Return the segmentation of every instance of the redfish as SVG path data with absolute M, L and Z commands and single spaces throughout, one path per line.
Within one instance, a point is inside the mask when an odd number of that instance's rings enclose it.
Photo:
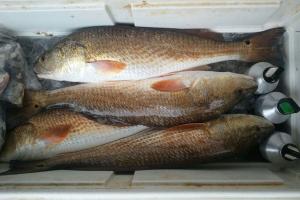
M 134 125 L 137 124 L 153 127 L 160 126 L 171 126 L 188 123 L 206 121 L 210 119 L 215 118 L 228 111 L 239 101 L 256 90 L 257 85 L 253 78 L 245 75 L 223 72 L 199 71 L 187 71 L 170 74 L 166 76 L 134 81 L 118 81 L 98 83 L 83 84 L 50 91 L 40 92 L 25 92 L 24 107 L 19 113 L 22 117 L 31 115 L 38 112 L 44 108 L 50 108 L 54 106 L 68 107 L 76 111 L 97 117 L 104 117 L 110 120 Z
M 242 155 L 248 151 L 262 139 L 272 132 L 274 128 L 273 124 L 261 117 L 250 115 L 243 115 L 237 114 L 235 115 L 225 115 L 217 119 L 204 123 L 187 124 L 178 126 L 163 130 L 154 130 L 135 135 L 110 143 L 96 147 L 72 153 L 62 154 L 46 160 L 28 163 L 12 163 L 11 167 L 12 171 L 6 173 L 16 173 L 42 171 L 54 169 L 81 168 L 103 170 L 126 171 L 163 168 L 184 168 L 193 165 L 227 158 L 230 156 Z
M 272 29 L 256 34 L 242 41 L 226 42 L 213 40 L 191 32 L 179 31 L 164 29 L 129 27 L 116 26 L 114 27 L 94 27 L 82 29 L 68 36 L 51 49 L 43 54 L 37 61 L 34 69 L 39 78 L 51 79 L 63 81 L 80 82 L 96 82 L 120 80 L 137 80 L 160 76 L 173 72 L 186 70 L 208 64 L 229 60 L 238 60 L 254 62 L 259 61 L 270 61 L 278 59 L 280 55 L 278 46 L 279 40 L 284 32 L 283 28 Z

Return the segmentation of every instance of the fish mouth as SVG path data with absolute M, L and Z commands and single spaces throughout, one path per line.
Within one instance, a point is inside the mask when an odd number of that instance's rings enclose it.
M 255 87 L 251 87 L 244 89 L 244 96 L 247 97 L 251 97 L 257 89 L 257 86 L 253 86 Z
M 36 65 L 33 69 L 33 71 L 37 74 L 38 78 L 40 76 L 47 76 L 52 74 L 53 72 L 54 74 L 54 70 L 49 70 L 49 68 L 47 68 L 41 65 Z
M 37 73 L 37 77 L 41 79 L 51 79 L 50 74 L 51 73 Z
M 246 85 L 248 85 L 241 90 L 244 92 L 242 92 L 246 97 L 249 96 L 253 95 L 255 91 L 256 91 L 258 86 L 256 82 L 255 83 L 254 79 L 248 79 Z
M 40 74 L 45 73 L 46 75 L 47 71 L 46 68 L 43 67 L 39 65 L 36 66 L 35 65 L 33 69 L 35 73 Z
M 252 115 L 251 116 L 253 121 L 255 121 L 258 125 L 260 131 L 270 133 L 274 130 L 275 127 L 274 126 L 270 121 L 260 116 Z
M 42 63 L 38 61 L 36 61 L 34 65 L 33 70 L 36 74 L 50 74 L 52 70 L 50 69 L 54 69 L 56 68 L 51 68 L 47 67 Z
M 246 88 L 245 88 L 237 90 L 237 91 L 236 95 L 237 94 L 239 98 L 243 99 L 246 98 L 246 99 L 249 98 L 253 97 L 254 94 L 257 89 L 257 86 L 252 87 L 254 86 Z

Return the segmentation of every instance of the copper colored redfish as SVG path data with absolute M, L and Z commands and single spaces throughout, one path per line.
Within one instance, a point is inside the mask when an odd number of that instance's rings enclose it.
M 130 124 L 140 124 L 148 126 L 172 126 L 186 123 L 197 122 L 202 122 L 214 118 L 231 109 L 239 100 L 255 91 L 257 86 L 255 82 L 251 77 L 243 75 L 226 72 L 196 71 L 187 71 L 185 72 L 178 72 L 167 76 L 135 81 L 120 81 L 78 85 L 46 92 L 28 92 L 25 94 L 24 109 L 20 111 L 20 115 L 29 115 L 40 111 L 40 109 L 53 106 L 61 106 L 70 107 L 77 111 L 86 113 L 90 115 L 104 117 L 114 121 L 118 121 Z
M 240 115 L 226 115 L 214 120 L 204 123 L 186 124 L 164 130 L 152 131 L 131 136 L 117 141 L 93 148 L 72 153 L 63 154 L 43 161 L 39 161 L 32 163 L 22 163 L 11 165 L 12 171 L 19 172 L 27 172 L 42 171 L 52 169 L 79 168 L 90 168 L 102 170 L 128 171 L 135 170 L 163 168 L 172 168 L 187 167 L 191 165 L 196 164 L 223 159 L 229 156 L 239 155 L 245 153 L 261 139 L 271 133 L 274 128 L 272 124 L 264 118 L 252 115 Z
M 243 41 L 227 42 L 209 39 L 190 32 L 178 31 L 163 29 L 128 27 L 120 27 L 94 27 L 82 29 L 68 36 L 57 44 L 54 48 L 42 55 L 37 61 L 34 69 L 38 76 L 42 78 L 64 81 L 81 82 L 97 82 L 117 80 L 137 80 L 164 75 L 172 72 L 185 70 L 208 64 L 227 60 L 260 61 L 268 61 L 276 58 L 280 55 L 277 47 L 279 38 L 283 35 L 284 29 L 280 28 L 274 29 L 259 33 Z
M 0 161 L 23 160 L 36 160 L 45 159 L 61 153 L 71 152 L 86 149 L 113 141 L 125 137 L 135 134 L 148 128 L 142 125 L 136 126 L 121 126 L 102 124 L 87 118 L 81 114 L 61 109 L 56 109 L 38 114 L 33 117 L 25 124 L 18 127 L 8 134 L 6 142 L 0 156 Z

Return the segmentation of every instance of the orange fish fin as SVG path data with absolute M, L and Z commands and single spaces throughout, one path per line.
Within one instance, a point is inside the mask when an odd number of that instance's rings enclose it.
M 171 79 L 167 80 L 162 80 L 155 82 L 151 85 L 151 88 L 158 91 L 167 92 L 174 92 L 182 90 L 187 88 L 189 87 L 185 85 L 182 80 L 178 79 Z
M 93 67 L 98 71 L 105 74 L 117 74 L 124 70 L 126 68 L 126 64 L 118 61 L 110 60 L 98 60 L 100 61 L 88 62 L 88 65 Z
M 68 135 L 71 129 L 71 125 L 57 125 L 59 126 L 52 127 L 48 129 L 43 133 L 42 133 L 41 137 L 44 141 L 45 140 L 51 144 L 55 143 L 53 144 L 59 143 L 65 139 Z
M 206 125 L 202 124 L 204 123 L 188 123 L 190 124 L 186 124 L 180 125 L 166 129 L 166 131 L 172 131 L 185 130 L 189 130 L 194 129 L 201 128 Z

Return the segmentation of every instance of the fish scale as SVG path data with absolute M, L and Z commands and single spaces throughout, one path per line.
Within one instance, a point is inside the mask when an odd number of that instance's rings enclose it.
M 192 140 L 184 138 L 179 138 L 184 141 L 178 142 L 178 137 L 175 133 L 172 137 L 168 137 L 162 138 L 160 134 L 154 134 L 154 135 L 144 137 L 131 141 L 130 142 L 125 144 L 119 148 L 120 152 L 120 154 L 115 155 L 115 153 L 114 153 L 109 156 L 117 156 L 116 160 L 120 159 L 124 159 L 123 157 L 124 155 L 122 151 L 122 150 L 127 149 L 125 159 L 126 160 L 132 159 L 130 155 L 135 154 L 141 155 L 142 159 L 143 158 L 140 162 L 144 163 L 147 162 L 147 158 L 150 158 L 151 155 L 147 155 L 150 157 L 144 156 L 143 157 L 143 153 L 149 149 L 147 149 L 148 145 L 155 149 L 153 153 L 154 157 L 153 156 L 154 162 L 155 164 L 155 160 L 158 161 L 160 156 L 159 153 L 161 153 L 159 147 L 159 142 L 164 141 L 165 148 L 170 148 L 170 147 L 175 149 L 179 146 L 180 146 L 181 142 L 186 143 L 192 145 Z M 144 145 L 145 149 L 143 152 L 139 152 L 141 151 L 136 152 L 136 148 L 140 148 L 139 147 Z M 180 153 L 189 153 L 187 149 L 183 149 Z M 94 153 L 97 154 L 98 152 L 91 152 L 90 155 L 92 157 Z M 181 154 L 177 151 L 175 154 L 178 156 Z M 113 146 L 109 149 L 113 150 L 112 149 L 117 146 Z M 100 166 L 102 161 L 98 160 Z M 170 152 L 170 157 L 172 154 L 172 152 Z M 177 145 L 172 145 L 174 144 L 179 144 Z M 165 142 L 168 141 L 170 142 Z

